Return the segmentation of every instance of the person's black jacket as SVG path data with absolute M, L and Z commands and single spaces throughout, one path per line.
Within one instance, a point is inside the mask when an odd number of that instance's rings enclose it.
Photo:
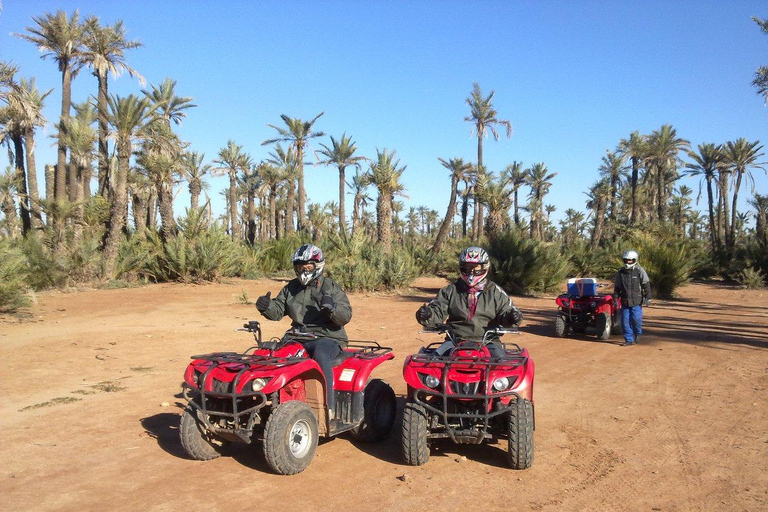
M 614 293 L 622 298 L 622 305 L 629 307 L 642 305 L 644 299 L 651 299 L 651 290 L 649 278 L 647 272 L 640 265 L 636 265 L 630 269 L 623 267 L 616 273 Z

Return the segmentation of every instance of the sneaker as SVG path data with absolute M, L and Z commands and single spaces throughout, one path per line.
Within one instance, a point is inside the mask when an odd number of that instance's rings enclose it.
M 619 346 L 626 347 L 635 345 L 635 342 L 633 342 L 625 341 L 624 343 Z

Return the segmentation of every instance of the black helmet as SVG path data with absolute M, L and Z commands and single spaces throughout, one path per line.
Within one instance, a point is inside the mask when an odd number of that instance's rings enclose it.
M 324 267 L 324 256 L 322 250 L 317 246 L 310 244 L 305 244 L 298 248 L 293 254 L 292 261 L 296 275 L 300 282 L 305 286 L 313 281 L 322 274 Z M 302 267 L 308 263 L 314 263 L 314 269 L 310 271 L 305 271 Z

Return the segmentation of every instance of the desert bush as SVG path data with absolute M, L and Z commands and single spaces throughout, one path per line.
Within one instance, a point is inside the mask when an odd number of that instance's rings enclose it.
M 636 247 L 640 255 L 639 263 L 648 273 L 654 295 L 661 298 L 672 298 L 675 289 L 688 280 L 691 273 L 700 259 L 697 254 L 697 247 L 689 242 L 672 239 L 663 239 L 653 235 L 647 235 L 638 238 Z
M 738 282 L 747 289 L 752 290 L 762 288 L 765 283 L 765 274 L 761 270 L 748 267 L 743 270 L 742 271 L 738 278 Z
M 512 293 L 520 294 L 543 293 L 557 290 L 566 277 L 570 269 L 570 264 L 567 258 L 560 253 L 558 248 L 533 239 L 523 238 L 514 232 L 510 231 L 489 243 L 488 250 L 492 263 L 492 279 Z
M 28 262 L 27 284 L 32 288 L 38 290 L 50 288 L 63 287 L 67 284 L 71 267 L 66 252 L 62 250 L 58 251 L 53 251 L 46 237 L 29 236 L 21 242 L 20 246 L 26 257 Z
M 306 243 L 310 243 L 308 236 L 296 233 L 277 240 L 266 242 L 260 246 L 261 251 L 260 256 L 260 262 L 259 266 L 263 272 L 270 274 L 287 273 L 292 272 L 293 268 L 291 259 L 294 252 L 302 245 Z M 325 251 L 327 249 L 320 244 L 321 249 Z
M 605 279 L 612 279 L 621 264 L 621 255 L 623 251 L 620 243 L 611 243 L 606 246 L 593 249 L 589 241 L 583 240 L 571 245 L 568 251 L 565 255 L 568 258 L 571 265 L 572 275 L 578 277 L 595 277 Z
M 15 312 L 24 307 L 29 305 L 30 301 L 27 292 L 27 279 L 29 270 L 26 257 L 21 249 L 15 245 L 13 239 L 0 238 L 0 312 Z

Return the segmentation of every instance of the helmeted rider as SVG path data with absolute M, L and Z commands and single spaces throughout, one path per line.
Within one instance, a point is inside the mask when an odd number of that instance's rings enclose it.
M 452 326 L 457 340 L 481 341 L 486 328 L 495 326 L 508 327 L 521 324 L 523 318 L 521 313 L 504 290 L 497 284 L 487 279 L 490 268 L 490 260 L 486 250 L 475 246 L 464 249 L 459 256 L 459 279 L 441 289 L 431 302 L 420 307 L 416 313 L 416 319 L 423 326 L 431 328 L 440 323 L 446 323 Z M 503 349 L 497 343 L 491 343 L 487 346 L 493 357 L 500 357 L 504 355 Z M 454 347 L 447 341 L 438 350 L 438 354 L 442 355 Z
M 325 377 L 328 409 L 332 419 L 334 410 L 333 377 L 332 362 L 341 352 L 346 345 L 348 338 L 343 326 L 349 322 L 352 316 L 351 306 L 345 292 L 329 277 L 323 275 L 325 260 L 321 249 L 311 244 L 304 244 L 295 251 L 292 258 L 296 278 L 288 282 L 273 300 L 270 292 L 256 300 L 256 306 L 259 312 L 268 319 L 277 321 L 288 315 L 292 321 L 292 326 L 316 334 L 318 338 L 303 343 L 310 357 L 317 361 Z
M 614 286 L 614 293 L 620 297 L 622 302 L 621 312 L 623 333 L 625 341 L 623 346 L 632 346 L 639 342 L 642 331 L 643 305 L 650 306 L 651 294 L 650 281 L 647 272 L 638 263 L 639 256 L 636 250 L 626 250 L 622 256 L 623 266 L 616 272 Z

